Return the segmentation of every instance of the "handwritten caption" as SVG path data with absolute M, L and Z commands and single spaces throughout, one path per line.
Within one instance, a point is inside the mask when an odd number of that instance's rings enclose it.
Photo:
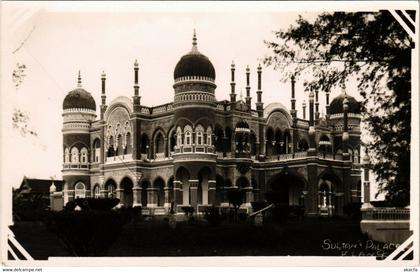
M 341 256 L 373 256 L 382 258 L 386 258 L 389 254 L 399 247 L 399 243 L 382 243 L 371 240 L 351 242 L 335 241 L 331 239 L 324 239 L 321 246 L 323 250 L 327 251 L 331 251 L 339 252 Z

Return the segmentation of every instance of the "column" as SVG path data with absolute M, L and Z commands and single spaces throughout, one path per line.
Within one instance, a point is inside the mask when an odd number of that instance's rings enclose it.
M 147 188 L 148 200 L 147 207 L 157 207 L 157 203 L 156 200 L 157 202 L 156 192 L 156 188 Z
M 170 188 L 168 187 L 164 187 L 164 207 L 166 208 L 170 208 L 171 205 L 169 197 Z
M 200 181 L 196 180 L 189 180 L 190 190 L 190 204 L 195 210 L 197 213 L 197 200 L 198 182 Z
M 177 180 L 174 180 L 174 203 L 177 205 L 182 205 L 183 203 L 183 197 L 182 186 L 182 182 Z
M 216 180 L 208 180 L 208 204 L 215 205 L 216 195 Z
M 138 182 L 136 182 L 133 188 L 133 207 L 140 207 L 142 206 L 141 201 L 141 197 L 142 189 L 138 184 Z
M 245 187 L 247 188 L 243 188 L 243 189 L 245 193 L 245 199 L 244 203 L 246 207 L 251 207 L 251 202 L 253 201 L 252 188 L 253 187 Z
M 117 204 L 117 208 L 120 208 L 124 206 L 124 192 L 123 194 L 124 189 L 119 188 L 117 189 L 116 190 L 116 199 L 117 197 L 120 201 L 118 205 Z

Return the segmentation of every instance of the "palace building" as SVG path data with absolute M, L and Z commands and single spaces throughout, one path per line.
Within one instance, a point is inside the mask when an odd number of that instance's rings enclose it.
M 101 77 L 102 94 L 98 112 L 95 100 L 89 92 L 82 88 L 80 73 L 77 88 L 69 92 L 63 101 L 63 194 L 65 203 L 75 198 L 91 197 L 100 198 L 120 198 L 120 206 L 141 206 L 144 214 L 167 214 L 172 205 L 179 213 L 182 206 L 192 206 L 197 213 L 212 205 L 220 207 L 229 206 L 226 192 L 231 188 L 237 188 L 243 192 L 243 204 L 241 208 L 251 212 L 253 201 L 264 201 L 267 192 L 275 192 L 279 203 L 290 205 L 303 205 L 307 215 L 339 215 L 343 213 L 343 206 L 352 202 L 360 202 L 361 188 L 360 143 L 360 103 L 344 92 L 329 103 L 329 92 L 326 92 L 326 116 L 320 114 L 317 90 L 309 91 L 308 108 L 303 104 L 303 118 L 297 118 L 295 94 L 295 78 L 291 78 L 291 107 L 290 111 L 280 102 L 264 106 L 263 100 L 262 69 L 260 65 L 256 70 L 258 79 L 257 100 L 254 107 L 251 97 L 250 69 L 246 67 L 246 97 L 238 100 L 235 88 L 235 64 L 230 65 L 231 81 L 230 100 L 218 101 L 215 96 L 216 82 L 216 72 L 210 60 L 198 50 L 195 32 L 191 51 L 181 58 L 174 69 L 174 100 L 161 106 L 149 107 L 141 104 L 139 89 L 139 63 L 134 62 L 134 90 L 132 98 L 121 96 L 106 104 L 106 76 L 104 72 Z

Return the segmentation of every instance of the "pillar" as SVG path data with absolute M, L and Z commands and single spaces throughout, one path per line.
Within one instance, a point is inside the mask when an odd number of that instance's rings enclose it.
M 183 203 L 183 197 L 182 186 L 182 182 L 178 180 L 174 180 L 174 203 L 177 205 L 182 205 Z
M 117 197 L 120 201 L 118 205 L 116 206 L 119 208 L 123 207 L 124 206 L 123 202 L 124 204 L 124 189 L 119 188 L 117 189 L 116 190 L 116 199 Z
M 141 197 L 142 189 L 138 184 L 137 182 L 136 182 L 133 188 L 133 207 L 137 207 L 140 206 L 141 208 L 142 204 L 141 204 L 142 202 Z
M 101 98 L 100 115 L 101 120 L 103 120 L 104 114 L 106 110 L 106 96 L 105 92 L 106 88 L 105 87 L 106 75 L 104 71 L 103 70 L 101 77 L 101 91 L 102 89 Z
M 139 86 L 139 79 L 138 75 L 139 67 L 137 60 L 135 60 L 134 67 L 134 89 L 133 104 L 133 108 L 135 112 L 139 112 L 140 110 L 140 105 Z
M 309 138 L 309 146 L 308 155 L 311 156 L 315 156 L 316 154 L 315 132 L 314 113 L 314 93 L 312 89 L 309 94 L 309 132 L 308 130 Z
M 156 192 L 156 188 L 147 188 L 148 200 L 147 207 L 157 207 L 157 201 Z
M 190 204 L 194 209 L 197 213 L 198 194 L 198 180 L 189 180 L 190 194 Z
M 302 115 L 303 113 L 302 117 L 305 121 L 306 119 L 306 102 L 307 101 L 303 100 L 302 105 Z
M 164 207 L 166 208 L 170 208 L 171 205 L 169 196 L 170 190 L 170 188 L 168 187 L 164 187 Z
M 348 143 L 349 139 L 348 126 L 348 101 L 346 93 L 343 102 L 343 133 L 342 137 L 343 155 L 343 160 L 346 161 L 350 160 L 350 156 L 348 152 Z
M 215 205 L 216 197 L 216 180 L 208 180 L 208 204 Z
M 317 122 L 320 116 L 319 109 L 319 90 L 315 90 L 315 119 Z
M 251 207 L 251 203 L 253 200 L 253 188 L 251 187 L 245 187 L 247 188 L 243 188 L 243 189 L 245 193 L 245 199 L 244 203 L 246 207 Z

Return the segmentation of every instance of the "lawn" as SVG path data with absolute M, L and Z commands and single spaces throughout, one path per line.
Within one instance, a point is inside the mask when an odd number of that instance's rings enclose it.
M 224 223 L 217 227 L 210 226 L 204 222 L 178 222 L 175 229 L 170 228 L 166 221 L 154 221 L 130 223 L 126 224 L 114 243 L 107 252 L 107 256 L 262 256 L 330 256 L 369 255 L 382 256 L 390 253 L 393 249 L 383 250 L 383 244 L 370 241 L 360 233 L 359 223 L 348 219 L 307 219 L 301 220 L 290 220 L 286 222 L 265 224 L 261 227 L 254 226 L 252 222 Z M 44 259 L 49 256 L 72 256 L 56 236 L 50 232 L 40 223 L 35 224 L 36 228 L 26 222 L 19 222 L 12 228 L 17 238 L 35 259 Z

